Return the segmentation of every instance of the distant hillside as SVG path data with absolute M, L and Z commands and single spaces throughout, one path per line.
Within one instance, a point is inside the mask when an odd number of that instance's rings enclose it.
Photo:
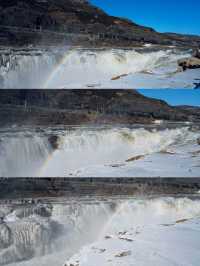
M 133 90 L 83 90 L 0 90 L 0 120 L 1 126 L 11 124 L 47 125 L 54 126 L 52 125 L 65 124 L 67 125 L 72 124 L 97 123 L 110 123 L 114 124 L 121 123 L 129 124 L 136 123 L 150 123 L 157 119 L 173 121 L 191 121 L 200 122 L 200 113 L 196 112 L 199 108 L 191 107 L 191 111 L 186 108 L 172 107 L 165 102 L 157 99 L 148 98 Z
M 0 44 L 5 45 L 11 44 L 14 45 L 21 45 L 41 43 L 46 44 L 66 44 L 68 42 L 81 45 L 106 45 L 125 46 L 138 45 L 146 42 L 163 45 L 171 45 L 196 46 L 200 44 L 200 36 L 193 36 L 174 34 L 162 34 L 157 32 L 151 28 L 140 26 L 133 22 L 126 19 L 110 16 L 100 9 L 91 5 L 88 1 L 84 0 L 0 0 L 0 25 L 23 28 L 27 31 L 8 28 L 1 28 L 0 35 Z M 64 33 L 72 33 L 77 36 L 70 37 L 47 33 L 46 30 Z M 37 30 L 37 32 L 32 32 L 32 30 Z
M 184 105 L 182 106 L 177 106 L 177 109 L 181 111 L 183 111 L 188 114 L 193 115 L 199 116 L 200 118 L 200 107 L 197 107 Z

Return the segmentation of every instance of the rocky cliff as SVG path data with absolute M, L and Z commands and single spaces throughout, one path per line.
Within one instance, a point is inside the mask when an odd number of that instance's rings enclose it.
M 164 101 L 148 98 L 133 90 L 95 90 L 90 89 L 86 90 L 0 90 L 0 116 L 1 126 L 10 124 L 49 125 L 51 126 L 60 124 L 69 125 L 90 123 L 115 124 L 120 123 L 124 124 L 131 123 L 149 123 L 158 119 L 173 121 L 191 121 L 200 122 L 200 108 L 196 107 L 173 107 L 169 105 Z
M 176 195 L 176 196 L 185 194 L 191 195 L 198 192 L 200 188 L 200 179 L 190 178 L 105 178 L 33 178 L 0 178 L 0 199 L 10 204 L 12 201 L 20 203 L 20 199 L 24 203 L 29 204 L 30 207 L 34 205 L 38 200 L 39 203 L 43 202 L 51 202 L 51 198 L 55 198 L 54 203 L 57 197 L 58 202 L 62 202 L 63 198 L 58 198 L 61 197 L 69 198 L 73 197 L 76 199 L 82 200 L 84 196 L 89 197 L 99 197 L 98 200 L 105 196 L 109 197 L 116 196 L 140 196 L 145 194 L 146 196 L 159 195 L 170 195 L 168 196 Z M 26 197 L 27 201 L 22 200 Z
M 100 9 L 92 5 L 87 0 L 28 0 L 0 0 L 0 25 L 7 26 L 1 28 L 0 39 L 0 44 L 5 45 L 19 45 L 38 44 L 55 45 L 70 44 L 104 46 L 108 45 L 117 46 L 129 46 L 142 44 L 146 42 L 155 44 L 168 45 L 197 46 L 200 44 L 200 36 L 193 36 L 174 34 L 161 34 L 150 28 L 138 25 L 135 23 L 126 19 L 110 16 Z M 75 34 L 73 35 L 66 35 L 68 34 Z

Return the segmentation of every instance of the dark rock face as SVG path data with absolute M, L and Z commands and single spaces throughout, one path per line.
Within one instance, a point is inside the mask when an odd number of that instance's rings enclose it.
M 91 5 L 87 0 L 48 0 L 43 1 L 35 0 L 0 0 L 0 25 L 23 28 L 27 31 L 7 28 L 1 30 L 0 41 L 1 45 L 9 44 L 16 45 L 39 44 L 65 44 L 67 43 L 98 46 L 101 45 L 128 46 L 141 44 L 147 42 L 155 44 L 174 45 L 184 45 L 197 47 L 200 43 L 200 37 L 196 36 L 192 36 L 175 34 L 162 34 L 157 32 L 151 28 L 138 25 L 135 23 L 126 19 L 110 16 L 100 9 Z M 45 32 L 46 30 L 63 33 L 76 33 L 75 39 L 73 38 L 49 33 Z M 82 33 L 85 37 L 77 36 Z
M 43 201 L 48 200 L 48 197 L 59 197 L 59 196 L 67 198 L 74 197 L 80 199 L 80 196 L 103 196 L 124 195 L 137 196 L 141 197 L 141 192 L 145 195 L 153 196 L 154 192 L 156 196 L 161 195 L 167 195 L 172 196 L 173 194 L 177 196 L 185 194 L 191 195 L 198 192 L 200 188 L 200 179 L 196 178 L 124 178 L 71 178 L 14 178 L 0 179 L 0 198 L 5 199 L 9 198 L 14 199 L 32 198 L 36 199 L 39 198 Z
M 53 135 L 51 135 L 48 139 L 48 140 L 50 144 L 54 151 L 55 150 L 59 148 L 59 136 Z
M 200 145 L 200 136 L 197 140 L 197 144 Z
M 146 97 L 134 90 L 98 90 L 87 89 L 83 90 L 0 90 L 0 126 L 15 124 L 22 125 L 43 125 L 48 126 L 63 125 L 98 124 L 117 124 L 150 123 L 158 119 L 173 121 L 195 121 L 200 122 L 200 108 L 196 107 L 185 107 L 187 106 L 175 107 L 169 106 L 166 102 Z M 48 140 L 53 149 L 57 149 L 59 145 L 59 140 L 57 136 L 53 136 Z

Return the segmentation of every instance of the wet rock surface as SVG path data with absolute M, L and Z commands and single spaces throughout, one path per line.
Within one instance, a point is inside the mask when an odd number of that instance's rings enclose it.
M 178 64 L 182 69 L 184 71 L 188 69 L 195 69 L 200 68 L 200 59 L 196 57 L 192 57 L 190 58 L 180 59 L 178 62 Z
M 59 148 L 59 140 L 60 142 L 59 136 L 53 135 L 51 135 L 48 139 L 49 142 L 53 150 L 55 150 Z

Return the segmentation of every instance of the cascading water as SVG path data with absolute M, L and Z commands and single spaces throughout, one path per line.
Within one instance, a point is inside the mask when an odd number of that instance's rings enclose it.
M 66 261 L 65 266 L 74 265 L 86 266 L 97 265 L 110 265 L 110 261 L 114 265 L 159 265 L 163 266 L 184 265 L 198 265 L 199 251 L 198 253 L 199 240 L 198 236 L 199 230 L 199 221 L 200 209 L 199 200 L 191 200 L 187 198 L 159 198 L 161 199 L 143 200 L 129 200 L 125 202 L 121 202 L 115 212 L 111 214 L 109 219 L 101 231 L 101 236 L 96 242 L 84 247 L 75 255 L 70 259 Z
M 51 148 L 46 138 L 42 138 L 36 135 L 24 134 L 19 133 L 17 136 L 14 134 L 9 136 L 2 136 L 0 144 L 0 177 L 22 177 L 33 176 L 37 175 L 37 171 L 41 166 L 46 158 L 48 157 L 51 152 Z
M 11 262 L 14 265 L 26 265 L 28 266 L 37 265 L 39 260 L 41 265 L 61 265 L 74 254 L 81 250 L 80 256 L 76 254 L 71 260 L 72 265 L 77 259 L 82 264 L 82 256 L 87 254 L 88 250 L 97 254 L 99 250 L 104 250 L 105 241 L 110 241 L 115 246 L 114 241 L 122 241 L 125 246 L 126 240 L 130 245 L 137 244 L 137 239 L 133 239 L 133 243 L 128 240 L 143 234 L 143 230 L 149 237 L 148 229 L 153 233 L 155 229 L 157 233 L 162 235 L 164 230 L 170 229 L 174 232 L 173 227 L 177 224 L 198 219 L 200 212 L 200 203 L 199 199 L 181 198 L 166 198 L 143 199 L 131 198 L 127 199 L 119 198 L 113 199 L 108 197 L 106 201 L 96 198 L 86 199 L 73 199 L 57 203 L 41 204 L 43 203 L 33 204 L 18 205 L 13 204 L 5 205 L 0 205 L 1 216 L 0 233 L 0 265 L 6 265 Z M 140 245 L 146 247 L 144 240 Z M 188 231 L 183 230 L 182 237 Z M 106 236 L 108 240 L 104 240 Z
M 69 131 L 66 135 L 61 137 L 59 149 L 55 151 L 41 169 L 39 175 L 43 176 L 47 175 L 58 176 L 56 175 L 65 176 L 91 176 L 99 176 L 115 175 L 114 169 L 121 175 L 134 175 L 134 165 L 137 163 L 133 161 L 137 156 L 141 156 L 141 163 L 147 157 L 159 153 L 160 157 L 167 149 L 171 149 L 176 152 L 177 147 L 188 143 L 193 145 L 195 145 L 198 133 L 190 132 L 188 128 L 169 129 L 161 130 L 149 130 L 142 128 L 137 129 L 121 128 L 95 131 L 97 130 L 83 130 Z M 125 172 L 120 173 L 120 169 Z M 128 168 L 132 166 L 132 170 Z M 126 171 L 127 168 L 128 174 Z
M 0 234 L 0 265 L 6 265 L 12 263 L 29 260 L 33 258 L 42 259 L 41 257 L 53 254 L 52 256 L 58 256 L 57 261 L 61 260 L 61 266 L 67 256 L 70 256 L 84 244 L 90 243 L 96 239 L 96 233 L 108 219 L 110 214 L 113 209 L 113 204 L 95 203 L 90 203 L 86 204 L 81 202 L 75 202 L 71 201 L 66 204 L 31 204 L 12 206 L 1 205 L 0 208 L 1 213 Z M 52 263 L 52 258 L 48 263 L 48 265 Z M 59 258 L 62 253 L 63 257 Z
M 53 50 L 50 52 L 46 50 L 35 51 L 31 50 L 21 51 L 3 51 L 0 56 L 0 77 L 1 87 L 8 88 L 73 88 L 100 87 L 104 88 L 107 86 L 113 88 L 129 88 L 135 85 L 130 79 L 133 75 L 145 75 L 145 79 L 152 78 L 159 80 L 161 74 L 163 79 L 177 71 L 177 60 L 181 58 L 189 56 L 191 52 L 177 50 L 172 48 L 167 50 L 149 51 L 138 50 L 114 49 L 99 49 L 94 50 L 80 49 L 69 49 Z M 114 78 L 122 75 L 124 79 L 112 80 Z M 189 79 L 188 86 L 191 86 L 191 79 Z M 166 83 L 163 86 L 167 87 L 171 85 Z M 127 80 L 124 76 L 128 75 Z M 144 79 L 141 77 L 141 82 Z
M 110 80 L 116 76 L 121 75 L 132 73 L 144 72 L 153 71 L 162 67 L 167 66 L 169 71 L 170 66 L 173 70 L 171 71 L 176 71 L 177 67 L 177 57 L 183 57 L 183 55 L 178 56 L 174 54 L 170 51 L 162 51 L 147 53 L 137 52 L 133 50 L 122 50 L 117 50 L 91 51 L 81 51 L 72 50 L 66 54 L 62 63 L 50 77 L 46 84 L 47 88 L 48 86 L 55 87 L 55 86 L 62 87 L 69 86 L 71 85 L 76 87 L 82 85 L 80 86 L 96 85 L 110 82 Z
M 47 80 L 49 73 L 53 70 L 56 65 L 58 60 L 56 54 L 52 54 L 44 52 L 40 52 L 36 53 L 35 52 L 23 53 L 8 52 L 5 54 L 0 55 L 0 77 L 1 85 L 5 88 L 40 88 L 46 77 Z
M 58 136 L 59 141 L 56 149 L 53 149 L 49 141 L 49 137 L 44 133 L 40 134 L 32 132 L 26 133 L 17 133 L 14 135 L 4 136 L 5 132 L 1 138 L 0 169 L 0 175 L 5 177 L 19 176 L 24 177 L 33 176 L 38 177 L 50 176 L 48 177 L 69 176 L 108 176 L 117 175 L 121 176 L 140 175 L 138 176 L 149 175 L 156 176 L 159 174 L 163 175 L 166 171 L 166 164 L 161 167 L 161 163 L 157 160 L 171 160 L 175 162 L 174 158 L 181 164 L 185 166 L 181 168 L 172 169 L 177 175 L 188 174 L 186 170 L 186 166 L 191 164 L 194 165 L 198 163 L 198 157 L 193 156 L 198 149 L 197 140 L 198 136 L 198 132 L 194 132 L 188 127 L 181 127 L 170 129 L 159 129 L 153 128 L 149 129 L 142 128 L 102 128 L 98 129 L 92 128 L 82 128 L 59 130 L 49 134 L 53 134 Z M 197 169 L 189 174 L 196 176 L 198 171 L 198 167 L 194 167 Z M 153 172 L 154 166 L 159 172 Z M 137 167 L 144 171 L 137 171 Z M 150 166 L 149 161 L 152 161 L 151 168 Z M 187 161 L 183 161 L 187 158 L 188 157 Z
M 13 262 L 22 261 L 33 257 L 34 256 L 39 256 L 47 254 L 53 247 L 53 240 L 57 235 L 53 233 L 60 227 L 56 222 L 49 220 L 50 211 L 47 216 L 48 208 L 38 206 L 33 208 L 33 206 L 27 206 L 19 207 L 9 205 L 9 206 L 0 206 L 1 212 L 1 222 L 0 226 L 1 242 L 2 243 L 0 250 L 0 265 L 5 265 Z M 9 241 L 6 242 L 7 236 L 9 233 Z M 6 207 L 6 212 L 4 212 L 5 208 Z

